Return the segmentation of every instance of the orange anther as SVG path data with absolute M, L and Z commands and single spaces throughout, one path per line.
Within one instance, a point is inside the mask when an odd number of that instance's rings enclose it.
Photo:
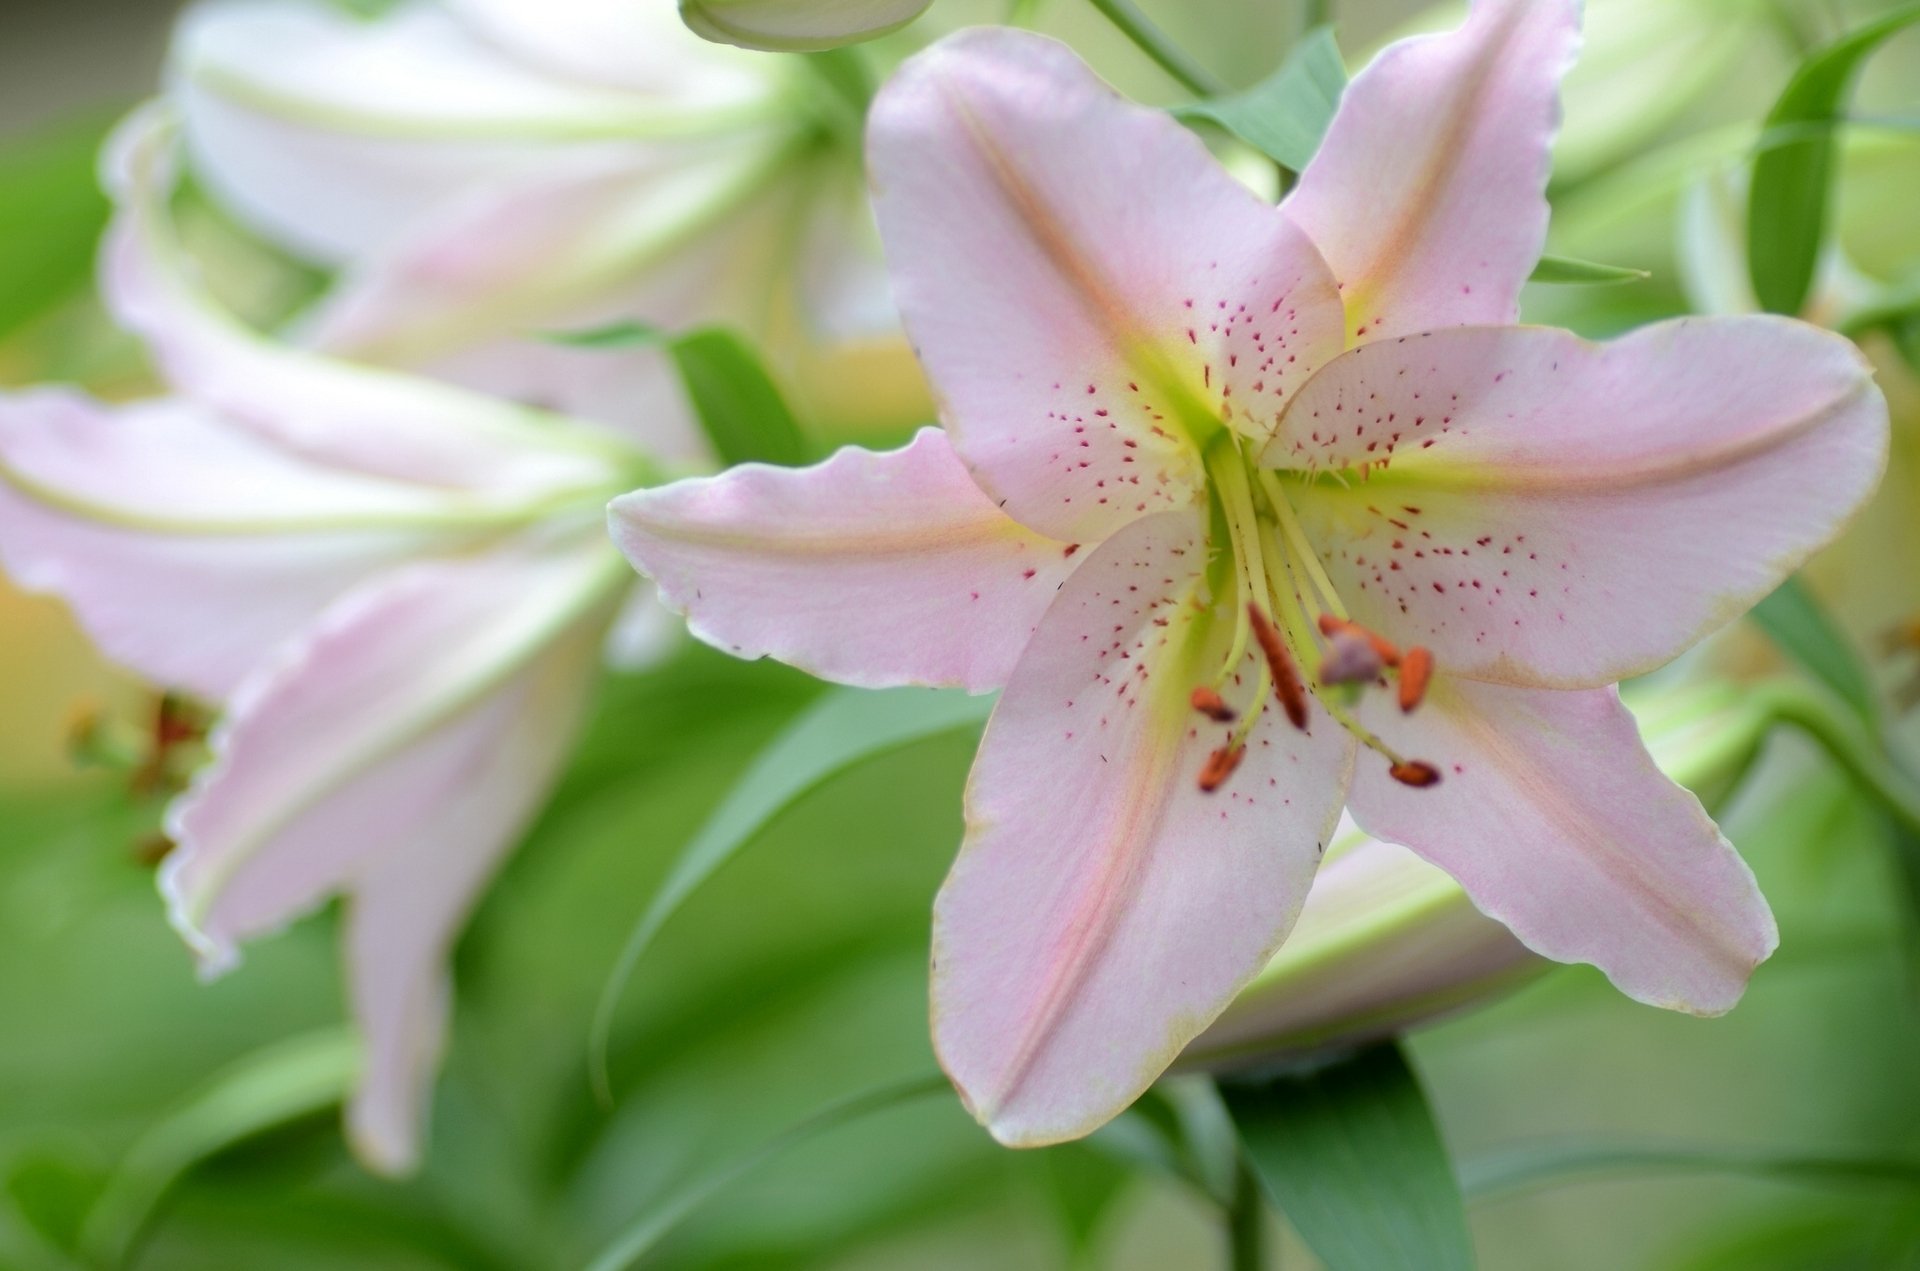
M 1276 696 L 1292 724 L 1303 732 L 1307 731 L 1309 718 L 1306 690 L 1283 639 L 1268 617 L 1256 605 L 1249 603 L 1248 608 L 1253 632 L 1266 658 L 1274 683 Z
M 1227 723 L 1231 722 L 1237 717 L 1236 713 L 1214 689 L 1204 686 L 1199 686 L 1193 689 L 1190 700 L 1193 708 L 1216 722 Z
M 1218 748 L 1211 753 L 1203 766 L 1198 779 L 1199 790 L 1206 793 L 1213 793 L 1229 778 L 1239 765 L 1245 753 L 1245 747 L 1240 745 Z
M 1411 712 L 1420 704 L 1424 697 L 1432 675 L 1433 661 L 1430 651 L 1423 647 L 1417 646 L 1406 651 L 1401 663 L 1398 696 L 1402 712 Z
M 1397 781 L 1410 787 L 1425 788 L 1439 784 L 1441 777 L 1439 771 L 1431 765 L 1420 761 L 1401 761 L 1393 764 L 1390 768 L 1390 775 Z

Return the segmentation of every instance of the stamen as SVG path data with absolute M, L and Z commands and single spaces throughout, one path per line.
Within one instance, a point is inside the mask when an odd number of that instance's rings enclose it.
M 1219 789 L 1238 767 L 1245 753 L 1245 746 L 1236 744 L 1222 747 L 1211 753 L 1203 766 L 1198 779 L 1199 789 L 1205 793 L 1212 793 Z
M 1401 662 L 1398 696 L 1400 706 L 1404 713 L 1411 713 L 1423 700 L 1432 675 L 1433 663 L 1431 652 L 1424 647 L 1416 646 L 1407 650 Z
M 1400 651 L 1392 642 L 1356 622 L 1339 618 L 1329 613 L 1320 615 L 1318 625 L 1322 635 L 1331 638 L 1344 633 L 1364 639 L 1373 649 L 1385 666 L 1398 666 L 1401 659 Z
M 1324 609 L 1342 620 L 1348 618 L 1345 607 L 1285 496 L 1279 477 L 1271 471 L 1263 471 L 1260 475 L 1292 558 L 1299 561 Z
M 1383 662 L 1374 648 L 1367 640 L 1353 633 L 1342 631 L 1333 637 L 1321 661 L 1320 680 L 1323 685 L 1362 684 L 1373 681 L 1383 671 Z
M 1247 606 L 1253 633 L 1263 652 L 1272 678 L 1276 695 L 1292 724 L 1302 732 L 1308 731 L 1309 718 L 1307 692 L 1283 639 L 1269 617 L 1253 603 Z
M 1439 784 L 1441 777 L 1439 771 L 1431 765 L 1424 762 L 1403 760 L 1392 763 L 1389 771 L 1392 778 L 1412 788 L 1427 788 Z
M 1198 686 L 1193 689 L 1190 700 L 1194 709 L 1216 722 L 1229 723 L 1237 718 L 1237 712 L 1228 705 L 1217 691 L 1207 686 Z

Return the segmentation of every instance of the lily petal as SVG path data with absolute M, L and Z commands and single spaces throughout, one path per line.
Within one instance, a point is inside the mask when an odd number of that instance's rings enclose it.
M 212 975 L 236 962 L 238 942 L 282 927 L 413 838 L 430 833 L 450 792 L 468 791 L 479 747 L 510 743 L 513 685 L 549 644 L 584 622 L 600 635 L 624 570 L 604 545 L 590 539 L 568 547 L 510 550 L 408 567 L 341 598 L 303 639 L 242 684 L 212 742 L 215 759 L 169 812 L 168 830 L 178 845 L 160 875 L 171 919 Z
M 456 549 L 473 531 L 459 528 L 464 501 L 454 492 L 411 486 L 305 462 L 176 399 L 109 408 L 67 390 L 41 389 L 0 397 L 0 557 L 18 584 L 61 595 L 105 653 L 154 681 L 221 701 L 263 656 L 361 579 L 421 551 Z
M 1520 290 L 1546 243 L 1549 149 L 1559 123 L 1558 84 L 1573 59 L 1579 34 L 1580 0 L 1474 0 L 1465 23 L 1454 32 L 1409 39 L 1388 47 L 1348 86 L 1322 145 L 1282 208 L 1313 240 L 1341 283 L 1350 327 L 1361 340 L 1461 324 L 1514 322 Z
M 675 103 L 688 111 L 764 97 L 769 82 L 764 67 L 746 55 L 693 36 L 667 3 L 632 4 L 625 0 L 550 0 L 534 6 L 521 0 L 444 0 L 446 6 L 469 26 L 525 64 L 543 67 L 561 77 L 624 88 Z
M 578 425 L 420 379 L 337 362 L 266 340 L 215 307 L 192 286 L 165 207 L 173 182 L 169 166 L 172 133 L 161 112 L 149 108 L 130 117 L 110 144 L 108 180 L 120 202 L 106 245 L 101 281 L 116 319 L 145 339 L 171 383 L 184 394 L 299 452 L 372 474 L 520 496 L 606 484 L 615 473 L 612 441 Z
M 686 614 L 694 635 L 744 658 L 770 656 L 837 682 L 873 687 L 907 684 L 954 685 L 978 692 L 1001 687 L 1063 580 L 1086 558 L 1073 546 L 1032 533 L 1000 511 L 977 487 L 940 429 L 925 429 L 903 450 L 879 454 L 848 447 L 814 468 L 794 470 L 749 463 L 724 474 L 625 495 L 610 506 L 613 540 L 637 567 L 654 579 L 666 604 Z
M 1391 741 L 1443 770 L 1439 785 L 1413 790 L 1391 779 L 1384 763 L 1360 763 L 1350 800 L 1354 816 L 1370 834 L 1405 845 L 1452 874 L 1479 907 L 1545 958 L 1596 964 L 1623 993 L 1653 1005 L 1705 1015 L 1723 1013 L 1738 1002 L 1753 968 L 1777 947 L 1777 928 L 1750 871 L 1691 794 L 1659 772 L 1614 689 L 1560 693 L 1440 679 L 1419 712 L 1381 725 Z
M 1163 113 L 1123 102 L 1064 45 L 1039 36 L 994 27 L 962 32 L 909 61 L 878 95 L 869 122 L 869 158 L 880 230 L 892 265 L 897 300 L 962 458 L 1008 514 L 1041 532 L 1070 541 L 1096 542 L 1135 516 L 1190 505 L 1201 490 L 1197 442 L 1218 429 L 1223 396 L 1260 413 L 1342 346 L 1341 309 L 1330 275 L 1298 230 L 1224 172 L 1197 138 Z
M 977 1117 L 1005 1144 L 1039 1145 L 1084 1135 L 1124 1108 L 1147 1087 L 1265 963 L 1292 926 L 1339 813 L 1353 760 L 1349 735 L 1316 710 L 1310 735 L 1295 731 L 1276 706 L 1259 716 L 1238 769 L 1212 794 L 1198 789 L 1197 776 L 1228 730 L 1203 720 L 1189 705 L 1190 689 L 1221 665 L 1230 633 L 1191 603 L 1207 553 L 1196 515 L 1169 513 L 1140 519 L 1103 544 L 1062 589 L 994 712 L 968 785 L 966 841 L 935 906 L 933 985 L 934 1038 L 942 1063 Z M 1250 656 L 1239 689 L 1246 693 L 1255 680 Z
M 1442 673 L 1557 689 L 1601 686 L 1653 669 L 1752 605 L 1836 533 L 1877 483 L 1889 445 L 1886 406 L 1858 349 L 1839 336 L 1783 318 L 1747 317 L 1668 321 L 1603 345 L 1547 328 L 1453 329 L 1356 348 L 1321 371 L 1296 401 L 1266 458 L 1300 468 L 1374 467 L 1365 480 L 1292 486 L 1308 537 L 1331 548 L 1323 563 L 1356 619 L 1403 643 L 1431 646 Z
M 389 1175 L 411 1172 L 419 1162 L 431 1088 L 447 1033 L 451 993 L 447 963 L 453 945 L 474 903 L 543 801 L 568 750 L 593 677 L 596 644 L 594 624 L 586 622 L 480 705 L 402 759 L 413 779 L 439 782 L 419 791 L 414 816 L 380 826 L 387 851 L 366 863 L 352 881 L 346 928 L 346 961 L 352 1012 L 364 1039 L 365 1057 L 360 1082 L 347 1111 L 349 1139 L 367 1165 Z

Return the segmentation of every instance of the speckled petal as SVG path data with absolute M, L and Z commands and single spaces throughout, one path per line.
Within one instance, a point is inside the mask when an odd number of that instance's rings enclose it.
M 1287 483 L 1306 530 L 1354 617 L 1400 643 L 1431 646 L 1441 673 L 1552 688 L 1600 687 L 1657 667 L 1758 600 L 1834 534 L 1873 488 L 1884 465 L 1888 439 L 1886 405 L 1856 347 L 1841 337 L 1784 318 L 1687 319 L 1652 326 L 1605 345 L 1546 328 L 1457 328 L 1361 347 L 1322 370 L 1297 401 L 1266 456 L 1299 469 L 1375 466 L 1367 476 Z
M 1191 710 L 1190 689 L 1213 674 L 1227 653 L 1228 625 L 1192 605 L 1206 551 L 1197 516 L 1167 513 L 1139 520 L 1106 542 L 1063 588 L 995 710 L 968 785 L 966 840 L 935 909 L 933 1001 L 935 1048 L 975 1115 L 1004 1143 L 1035 1146 L 1088 1134 L 1135 1099 L 1265 963 L 1292 925 L 1340 811 L 1353 759 L 1348 734 L 1316 710 L 1309 735 L 1295 730 L 1273 704 L 1257 720 L 1240 767 L 1212 794 L 1198 789 L 1198 774 L 1229 731 Z M 1226 693 L 1243 706 L 1254 689 L 1254 657 Z
M 1121 101 L 1064 44 L 997 27 L 962 32 L 908 62 L 877 97 L 869 128 L 869 156 L 877 213 L 901 309 L 962 457 L 1009 514 L 1037 530 L 1070 541 L 1097 541 L 1134 517 L 1191 505 L 1199 496 L 1201 473 L 1195 439 L 1213 432 L 1226 407 L 1256 419 L 1270 418 L 1311 369 L 1342 347 L 1341 309 L 1331 278 L 1301 232 L 1225 173 L 1195 136 L 1162 113 Z
M 879 454 L 850 447 L 808 470 L 743 464 L 716 478 L 689 480 L 624 496 L 610 507 L 610 533 L 632 562 L 656 581 L 665 603 L 685 613 L 696 636 L 742 657 L 772 656 L 827 679 L 870 687 L 906 684 L 950 685 L 983 692 L 1002 686 L 1061 583 L 1087 557 L 1078 546 L 1035 535 L 1004 514 L 977 487 L 940 430 L 926 429 L 900 451 Z

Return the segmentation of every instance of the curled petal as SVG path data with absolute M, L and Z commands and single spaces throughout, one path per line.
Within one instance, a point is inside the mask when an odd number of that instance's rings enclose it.
M 457 493 L 387 481 L 303 461 L 183 401 L 166 399 L 122 407 L 106 407 L 70 391 L 43 388 L 0 398 L 0 559 L 22 587 L 60 594 L 105 653 L 154 681 L 220 701 L 273 648 L 303 628 L 321 609 L 362 579 L 421 551 L 457 549 L 474 531 L 461 529 L 464 505 Z
M 1312 238 L 1341 283 L 1349 325 L 1360 340 L 1460 324 L 1514 322 L 1520 291 L 1546 241 L 1549 149 L 1559 122 L 1558 85 L 1578 45 L 1580 0 L 1474 0 L 1464 25 L 1455 32 L 1410 39 L 1388 47 L 1349 85 L 1322 145 L 1283 208 Z
M 169 812 L 169 831 L 178 845 L 160 879 L 171 919 L 213 974 L 235 962 L 238 942 L 279 928 L 433 826 L 454 794 L 507 799 L 516 783 L 476 791 L 471 772 L 493 745 L 516 744 L 511 686 L 577 625 L 590 623 L 597 642 L 624 570 L 605 546 L 591 541 L 566 548 L 510 550 L 410 567 L 356 590 L 334 605 L 309 634 L 244 682 L 212 742 L 215 758 Z
M 772 656 L 831 680 L 871 687 L 909 683 L 959 686 L 982 692 L 1002 685 L 1061 583 L 1086 557 L 1075 547 L 1032 533 L 1005 515 L 976 486 L 939 429 L 925 429 L 903 450 L 881 454 L 848 448 L 813 468 L 794 470 L 747 464 L 719 476 L 624 495 L 609 508 L 613 539 L 636 566 L 655 580 L 665 603 L 686 613 L 694 635 L 743 657 Z
M 1849 340 L 1788 319 L 1750 317 L 1672 321 L 1603 345 L 1545 328 L 1455 328 L 1356 348 L 1320 372 L 1296 402 L 1266 457 L 1302 470 L 1368 468 L 1365 479 L 1289 481 L 1303 523 L 1354 618 L 1400 643 L 1431 648 L 1437 673 L 1554 688 L 1599 687 L 1657 667 L 1761 598 L 1835 533 L 1872 490 L 1884 466 L 1888 439 L 1886 406 L 1866 363 Z
M 1379 723 L 1393 744 L 1436 760 L 1446 775 L 1438 786 L 1415 790 L 1391 781 L 1381 762 L 1359 764 L 1350 806 L 1367 832 L 1410 848 L 1454 876 L 1479 907 L 1545 958 L 1596 964 L 1624 993 L 1649 1004 L 1699 1014 L 1720 1014 L 1736 1004 L 1754 967 L 1777 946 L 1777 929 L 1750 871 L 1691 795 L 1657 769 L 1614 690 L 1540 691 L 1442 678 L 1419 713 Z
M 1270 702 L 1248 734 L 1243 755 L 1211 794 L 1199 782 L 1230 735 L 1192 710 L 1189 693 L 1226 659 L 1230 627 L 1191 604 L 1206 557 L 1197 516 L 1171 512 L 1137 521 L 1103 544 L 1061 590 L 992 716 L 968 786 L 966 840 L 935 908 L 933 1002 L 935 1049 L 975 1115 L 1004 1143 L 1035 1146 L 1087 1134 L 1136 1099 L 1266 962 L 1292 925 L 1339 813 L 1352 763 L 1352 742 L 1324 713 L 1302 734 Z M 1249 652 L 1224 691 L 1244 707 L 1255 690 L 1258 654 Z
M 1042 532 L 1071 541 L 1096 541 L 1136 516 L 1187 506 L 1200 496 L 1199 443 L 1218 430 L 1222 413 L 1269 418 L 1316 364 L 1342 347 L 1340 300 L 1323 264 L 1298 230 L 1225 173 L 1195 136 L 1163 114 L 1121 101 L 1065 45 L 1007 29 L 980 29 L 952 37 L 907 63 L 876 99 L 869 126 L 869 155 L 877 216 L 894 275 L 896 298 L 963 459 L 1010 515 Z
M 524 65 L 543 67 L 558 77 L 619 87 L 691 113 L 765 96 L 771 79 L 762 61 L 693 37 L 665 2 L 636 4 L 623 0 L 548 0 L 536 6 L 521 0 L 445 0 L 450 10 Z
M 822 50 L 874 38 L 909 24 L 927 8 L 932 0 L 680 0 L 681 15 L 689 28 L 708 40 L 754 49 L 794 51 Z

